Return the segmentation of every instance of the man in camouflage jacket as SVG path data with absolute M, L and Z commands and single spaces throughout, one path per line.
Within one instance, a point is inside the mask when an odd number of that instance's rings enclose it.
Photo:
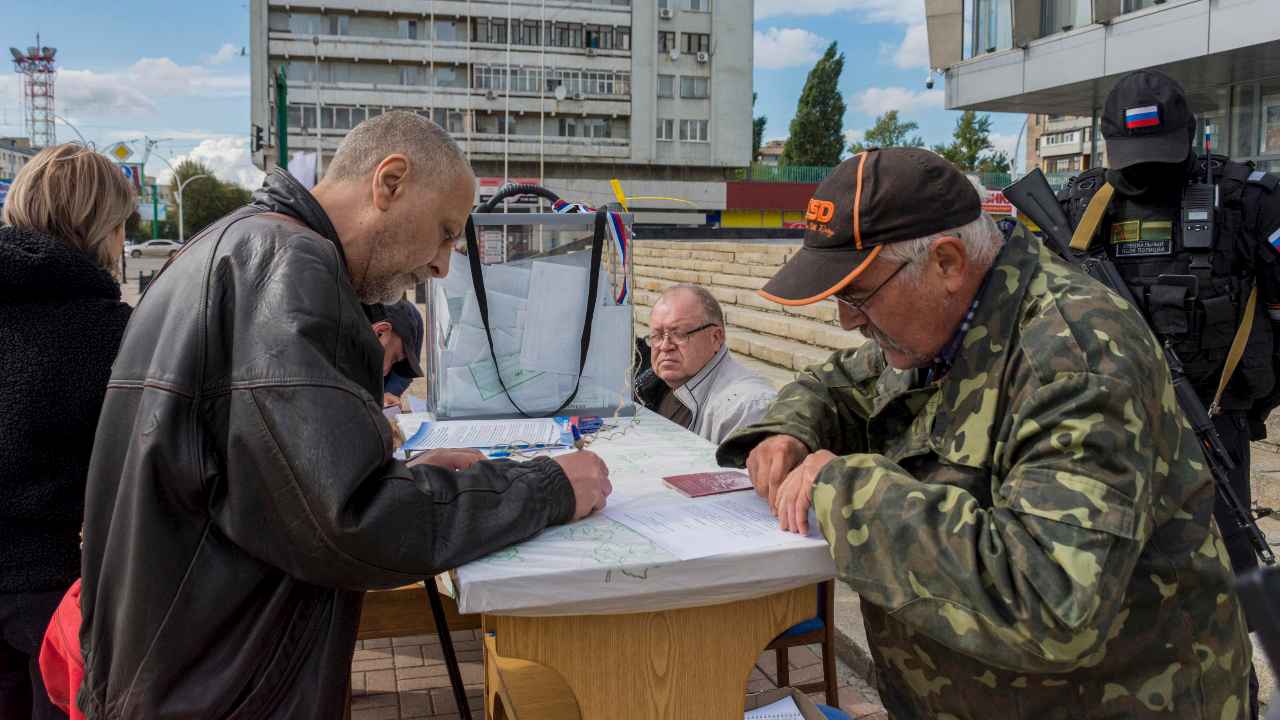
M 1244 718 L 1249 647 L 1221 535 L 1210 520 L 1214 494 L 1197 442 L 1176 405 L 1167 365 L 1141 317 L 1128 305 L 1021 233 L 1003 244 L 965 177 L 924 150 L 888 149 L 859 154 L 838 168 L 811 200 L 805 247 L 761 292 L 782 303 L 801 304 L 836 295 L 842 324 L 876 340 L 808 369 L 781 393 L 762 420 L 733 434 L 718 450 L 721 463 L 747 467 L 787 529 L 803 529 L 811 501 L 841 578 L 859 593 L 883 702 L 894 718 L 1197 718 L 1225 720 Z M 930 199 L 930 217 L 920 217 L 915 205 L 922 193 Z M 895 277 L 915 263 L 917 285 Z

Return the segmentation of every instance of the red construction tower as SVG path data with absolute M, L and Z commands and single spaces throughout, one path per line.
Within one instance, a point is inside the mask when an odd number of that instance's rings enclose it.
M 28 47 L 25 53 L 14 47 L 10 48 L 16 72 L 24 76 L 23 93 L 25 128 L 32 145 L 36 147 L 48 147 L 56 144 L 55 121 L 55 83 L 57 71 L 55 63 L 56 48 L 40 45 L 40 39 L 37 33 L 35 46 Z

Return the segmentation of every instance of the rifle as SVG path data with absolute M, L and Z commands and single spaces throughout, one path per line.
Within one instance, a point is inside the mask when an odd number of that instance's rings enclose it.
M 1040 227 L 1051 250 L 1120 296 L 1136 309 L 1140 308 L 1119 271 L 1106 254 L 1105 248 L 1077 254 L 1070 246 L 1072 231 L 1069 221 L 1041 170 L 1037 168 L 1003 190 L 1004 195 L 1016 208 Z M 1276 565 L 1275 556 L 1252 515 L 1243 505 L 1229 482 L 1228 474 L 1235 466 L 1205 407 L 1183 370 L 1183 366 L 1168 340 L 1163 340 L 1163 351 L 1170 371 L 1177 400 L 1203 449 L 1216 492 L 1239 529 L 1246 533 L 1258 558 L 1267 565 Z

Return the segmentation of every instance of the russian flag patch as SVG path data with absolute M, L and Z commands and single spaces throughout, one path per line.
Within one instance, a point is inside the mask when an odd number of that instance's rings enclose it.
M 1126 128 L 1131 129 L 1147 127 L 1152 127 L 1160 125 L 1160 115 L 1158 106 L 1143 106 L 1145 107 L 1131 108 L 1125 111 Z
M 1268 242 L 1278 251 L 1280 251 L 1280 229 L 1276 229 L 1268 238 Z

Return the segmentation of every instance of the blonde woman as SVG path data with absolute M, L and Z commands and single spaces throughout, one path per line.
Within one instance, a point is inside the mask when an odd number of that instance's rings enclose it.
M 97 422 L 110 372 L 130 311 L 112 274 L 123 249 L 124 225 L 136 205 L 133 189 L 117 167 L 101 155 L 76 145 L 60 145 L 40 151 L 17 175 L 5 201 L 0 228 L 0 719 L 66 717 L 49 702 L 35 662 L 45 628 L 60 598 L 80 573 L 80 538 L 86 477 Z

